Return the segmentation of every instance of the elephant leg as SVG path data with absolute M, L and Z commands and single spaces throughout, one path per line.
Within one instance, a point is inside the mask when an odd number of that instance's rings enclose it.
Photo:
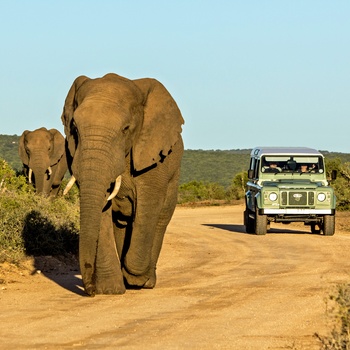
M 130 241 L 130 237 L 133 224 L 132 225 L 133 215 L 133 204 L 131 200 L 126 196 L 121 199 L 118 196 L 112 200 L 112 214 L 115 239 L 117 247 L 118 254 L 122 262 L 125 255 L 129 245 Z M 123 191 L 122 187 L 119 192 Z
M 115 224 L 114 226 L 114 235 L 116 243 L 117 251 L 119 257 L 122 257 L 123 248 L 125 239 L 126 231 L 126 227 L 117 227 Z
M 169 184 L 165 201 L 159 217 L 155 233 L 151 254 L 151 261 L 149 269 L 149 278 L 143 287 L 146 288 L 154 288 L 156 284 L 156 267 L 162 246 L 163 242 L 164 235 L 167 227 L 171 219 L 177 203 L 178 180 L 180 173 L 179 169 Z
M 59 185 L 54 185 L 53 183 L 50 193 L 50 197 L 56 197 L 59 190 Z
M 169 156 L 165 158 L 164 162 L 153 169 L 141 175 L 140 178 L 135 178 L 137 193 L 137 199 L 136 212 L 131 235 L 129 248 L 123 261 L 123 274 L 129 284 L 147 288 L 153 288 L 156 283 L 156 266 L 162 245 L 164 234 L 173 214 L 177 201 L 177 191 L 183 144 L 180 142 L 175 145 L 173 152 Z
M 123 270 L 124 276 L 129 284 L 146 288 L 153 288 L 156 283 L 156 266 L 160 252 L 166 228 L 171 218 L 177 202 L 177 176 L 174 176 L 170 182 L 166 181 L 155 189 L 153 184 L 147 188 L 140 186 L 143 190 L 138 192 L 138 197 L 136 213 L 131 235 L 129 248 L 124 259 Z
M 123 276 L 121 271 L 120 260 L 118 254 L 114 235 L 112 217 L 112 211 L 110 207 L 102 213 L 102 217 L 100 233 L 98 241 L 95 278 L 96 288 L 96 294 L 122 294 L 125 292 L 125 288 L 123 280 Z
M 125 249 L 127 249 L 129 243 L 130 235 L 129 230 L 131 229 L 127 226 L 123 227 L 120 227 L 116 225 L 114 225 L 114 233 L 117 249 L 118 255 L 121 261 L 125 255 Z
M 132 231 L 130 239 L 130 243 L 124 259 L 123 268 L 123 273 L 129 285 L 142 287 L 150 278 L 149 271 L 150 266 L 153 242 L 159 217 L 164 203 L 164 196 L 160 197 L 159 194 L 163 192 L 158 190 L 158 196 L 154 196 L 154 192 L 145 191 L 148 193 L 139 193 L 135 218 L 133 224 Z
M 67 168 L 66 161 L 61 160 L 61 161 L 59 164 L 52 167 L 53 174 L 53 179 L 51 187 L 51 191 L 50 195 L 53 196 L 57 196 L 58 191 L 59 191 L 62 180 L 67 170 Z

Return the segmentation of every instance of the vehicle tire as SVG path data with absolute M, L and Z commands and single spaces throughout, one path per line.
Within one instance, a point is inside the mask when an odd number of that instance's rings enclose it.
M 325 236 L 333 236 L 335 232 L 335 216 L 333 215 L 324 215 L 323 222 L 323 232 Z
M 259 215 L 259 214 L 256 210 L 255 221 L 255 233 L 258 235 L 265 235 L 267 232 L 267 216 L 265 215 Z
M 247 234 L 248 233 L 254 233 L 255 228 L 255 224 L 254 219 L 253 219 L 249 216 L 250 212 L 249 208 L 248 210 L 247 208 L 244 213 L 244 221 Z

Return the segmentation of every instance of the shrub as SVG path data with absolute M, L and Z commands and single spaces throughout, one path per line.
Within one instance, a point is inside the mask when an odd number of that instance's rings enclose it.
M 341 165 L 339 170 L 338 171 L 338 175 L 336 180 L 332 182 L 331 186 L 332 185 L 335 191 L 335 192 L 337 199 L 337 209 L 340 210 L 350 210 L 350 162 L 349 164 L 348 162 Z
M 22 176 L 16 176 L 15 171 L 5 162 L 0 159 L 0 263 L 5 261 L 12 262 L 18 262 L 27 255 L 64 255 L 68 253 L 77 253 L 78 247 L 79 215 L 79 206 L 61 197 L 55 199 L 45 198 L 35 193 L 31 185 L 26 184 L 26 179 Z
M 244 198 L 247 188 L 246 184 L 248 180 L 248 176 L 246 170 L 235 175 L 235 177 L 233 178 L 231 186 L 230 186 L 228 191 L 229 195 L 230 198 L 238 200 Z
M 226 196 L 224 187 L 216 183 L 207 183 L 200 181 L 192 181 L 185 184 L 180 185 L 179 190 L 178 199 L 178 203 L 195 202 L 207 200 L 220 200 L 225 199 Z
M 65 199 L 69 202 L 73 204 L 79 204 L 79 190 L 76 184 L 75 183 L 66 195 L 65 194 Z M 69 179 L 64 178 L 62 182 L 59 190 L 58 195 L 63 195 L 63 192 L 69 180 Z
M 34 191 L 33 186 L 27 183 L 26 178 L 22 175 L 16 176 L 16 173 L 6 161 L 0 158 L 0 194 L 9 191 L 14 191 L 22 193 L 32 192 Z
M 316 333 L 315 335 L 320 341 L 322 345 L 321 349 L 326 350 L 346 350 L 350 349 L 350 284 L 342 284 L 337 286 L 336 294 L 329 297 L 330 301 L 327 305 L 327 314 L 331 321 L 333 327 L 329 336 L 321 336 Z
M 0 198 L 0 262 L 7 260 L 15 261 L 20 259 L 26 255 L 64 255 L 67 253 L 77 253 L 78 245 L 79 217 L 79 210 L 78 206 L 71 204 L 63 198 L 58 198 L 53 200 L 39 196 L 34 193 L 23 194 L 19 194 L 12 192 L 5 192 Z

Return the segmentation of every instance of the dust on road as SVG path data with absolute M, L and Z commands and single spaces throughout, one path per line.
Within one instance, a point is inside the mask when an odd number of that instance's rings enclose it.
M 84 295 L 80 275 L 75 266 L 70 263 L 59 265 L 55 259 L 47 257 L 35 262 L 36 267 L 41 266 L 43 272 L 31 274 L 33 265 L 26 272 L 3 266 L 0 277 L 8 282 L 0 285 L 0 349 L 143 349 L 319 349 L 320 345 L 314 335 L 315 331 L 326 336 L 330 330 L 325 311 L 326 307 L 325 301 L 338 283 L 349 282 L 350 260 L 350 233 L 338 230 L 333 237 L 309 234 L 309 229 L 299 225 L 272 225 L 271 230 L 266 236 L 246 235 L 243 224 L 243 205 L 230 206 L 189 208 L 178 207 L 167 231 L 157 270 L 158 280 L 156 288 L 152 290 L 129 290 L 122 296 L 98 296 L 91 298 Z

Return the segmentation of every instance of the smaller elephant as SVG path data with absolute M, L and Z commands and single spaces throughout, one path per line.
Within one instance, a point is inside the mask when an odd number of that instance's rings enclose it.
M 53 197 L 57 195 L 62 180 L 68 168 L 65 149 L 65 139 L 61 133 L 55 129 L 47 129 L 43 127 L 32 131 L 25 130 L 20 138 L 19 145 L 19 155 L 23 163 L 24 172 L 30 183 L 33 183 L 37 193 L 47 196 Z

